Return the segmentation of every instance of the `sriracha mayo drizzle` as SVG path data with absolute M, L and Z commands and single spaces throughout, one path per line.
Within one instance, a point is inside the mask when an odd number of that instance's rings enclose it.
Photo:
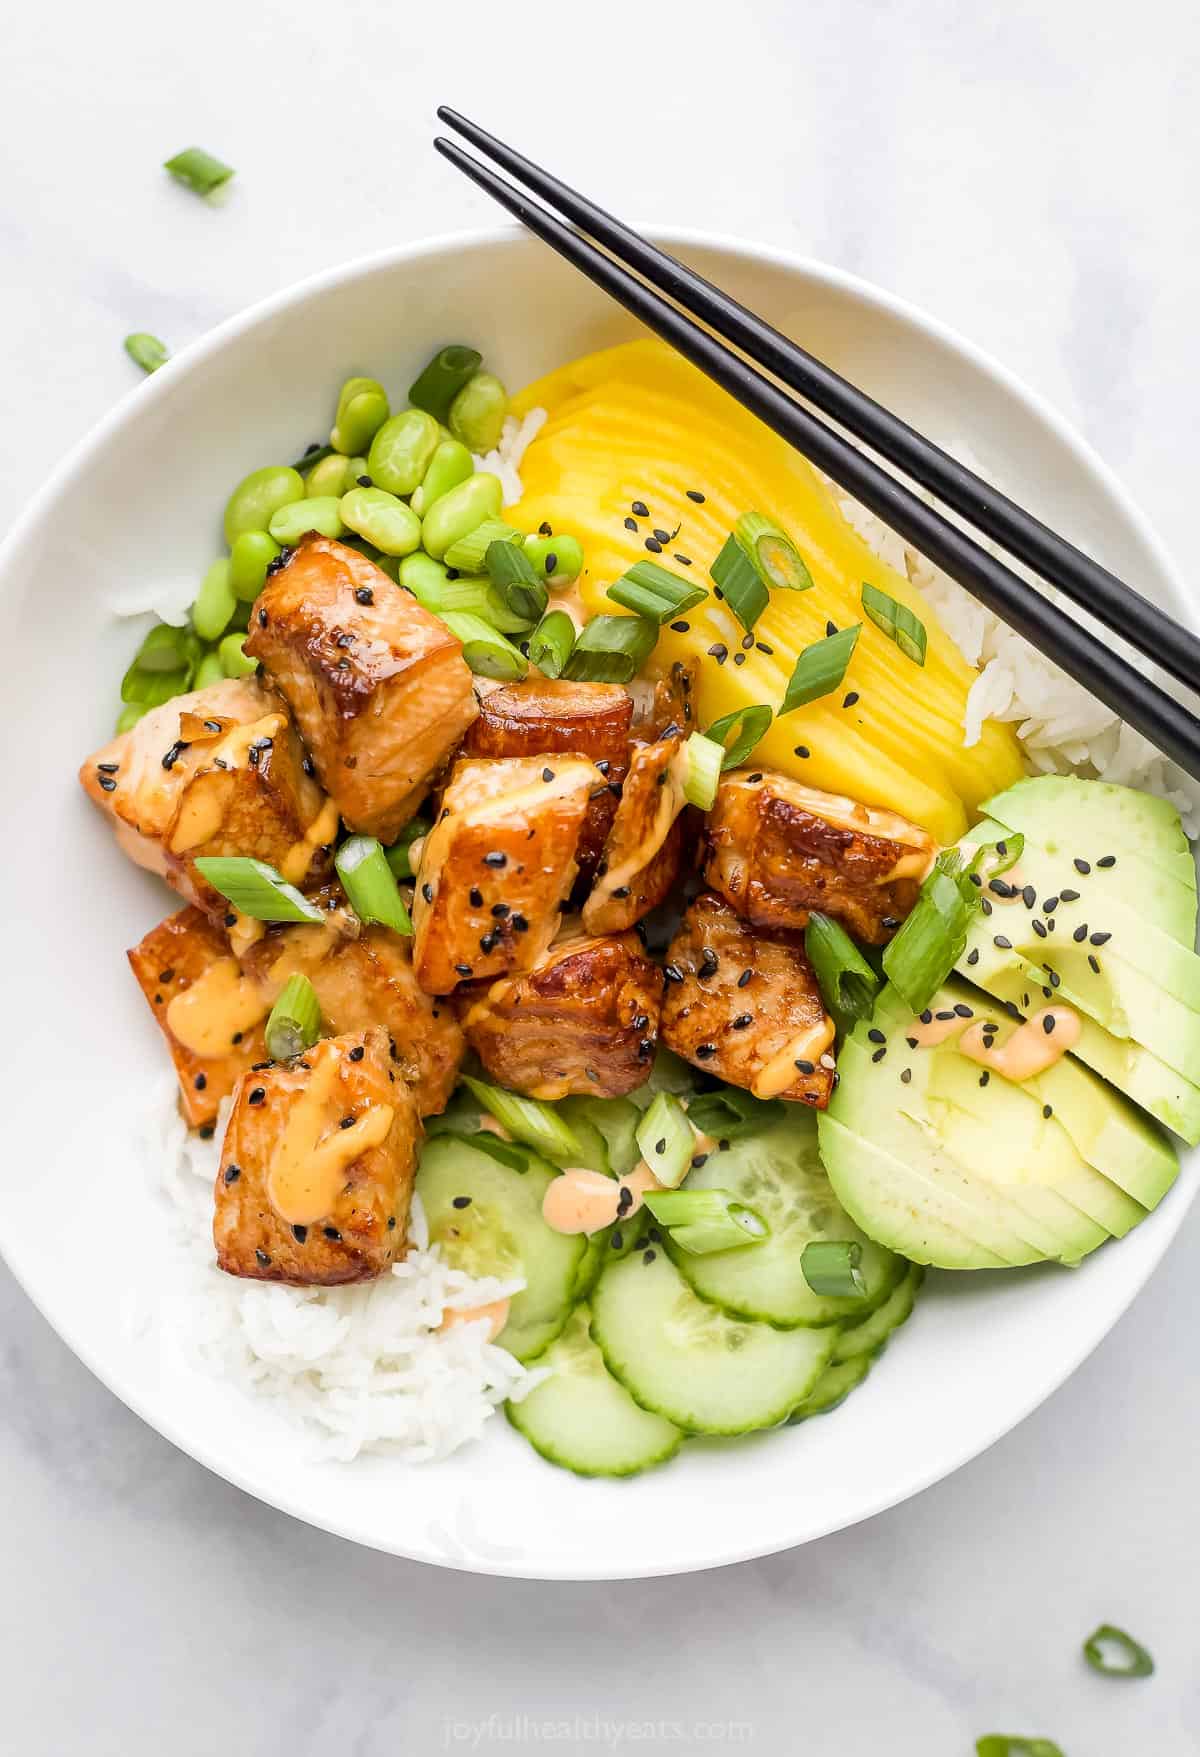
M 922 1048 L 931 1048 L 959 1036 L 958 1051 L 971 1060 L 1013 1082 L 1022 1082 L 1050 1069 L 1078 1043 L 1083 1028 L 1078 1014 L 1068 1006 L 1056 1005 L 1040 1009 L 1008 1036 L 1003 1044 L 997 1043 L 996 1025 L 951 1013 L 946 1017 L 935 1015 L 926 1020 L 916 1019 L 906 1031 L 906 1038 Z
M 642 1205 L 645 1192 L 663 1188 L 643 1160 L 620 1181 L 586 1168 L 568 1168 L 548 1186 L 543 1201 L 543 1218 L 552 1229 L 564 1234 L 596 1233 L 615 1223 L 632 1217 Z

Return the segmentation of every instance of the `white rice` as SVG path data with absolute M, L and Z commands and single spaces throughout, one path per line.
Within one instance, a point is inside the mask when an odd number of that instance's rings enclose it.
M 504 505 L 513 505 L 521 499 L 523 490 L 519 471 L 525 452 L 547 420 L 547 412 L 543 407 L 530 410 L 522 419 L 510 416 L 505 419 L 499 444 L 496 449 L 475 458 L 476 469 L 496 474 L 502 482 Z
M 188 1132 L 178 1112 L 176 1080 L 166 1075 L 144 1115 L 140 1143 L 148 1177 L 167 1200 L 173 1251 L 165 1293 L 151 1319 L 159 1340 L 195 1366 L 275 1403 L 321 1456 L 348 1461 L 363 1451 L 385 1451 L 407 1464 L 440 1459 L 476 1437 L 501 1402 L 524 1395 L 546 1375 L 523 1367 L 508 1352 L 487 1340 L 487 1322 L 458 1322 L 445 1333 L 437 1333 L 445 1312 L 482 1306 L 520 1291 L 523 1281 L 470 1277 L 448 1266 L 430 1240 L 419 1199 L 414 1200 L 408 1257 L 370 1285 L 330 1289 L 305 1289 L 239 1280 L 216 1269 L 211 1232 L 214 1179 L 219 1165 L 225 1113 L 211 1141 Z

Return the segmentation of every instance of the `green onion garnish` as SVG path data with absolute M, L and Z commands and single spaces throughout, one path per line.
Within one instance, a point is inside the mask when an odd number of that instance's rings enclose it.
M 1105 1624 L 1098 1627 L 1083 1645 L 1083 1653 L 1088 1666 L 1102 1675 L 1126 1678 L 1138 1678 L 1152 1675 L 1155 1669 L 1153 1660 L 1149 1652 L 1124 1631 L 1114 1626 Z
M 1058 1744 L 1048 1739 L 994 1734 L 982 1737 L 975 1742 L 976 1757 L 1065 1757 Z
M 395 878 L 399 880 L 411 880 L 415 876 L 411 858 L 411 848 L 413 843 L 427 835 L 431 827 L 429 821 L 419 817 L 414 819 L 401 831 L 398 840 L 384 851 L 387 862 Z
M 281 877 L 276 870 L 264 862 L 248 857 L 199 857 L 193 862 L 203 878 L 232 904 L 236 911 L 252 919 L 268 922 L 321 922 L 324 918 L 321 910 Z
M 321 1012 L 318 998 L 310 980 L 301 973 L 297 972 L 290 976 L 271 1010 L 265 1030 L 266 1048 L 274 1060 L 288 1060 L 314 1045 L 321 1033 Z
M 517 1095 L 464 1074 L 463 1082 L 482 1106 L 517 1140 L 560 1165 L 580 1164 L 584 1151 L 578 1139 L 559 1114 L 549 1104 Z
M 914 1013 L 921 1012 L 949 974 L 964 949 L 969 926 L 982 894 L 970 881 L 955 850 L 945 850 L 922 885 L 916 904 L 896 935 L 884 951 L 882 961 L 885 974 Z
M 862 1248 L 859 1242 L 812 1240 L 805 1246 L 801 1256 L 801 1270 L 811 1290 L 821 1296 L 863 1300 L 867 1294 L 867 1287 L 860 1270 Z
M 191 147 L 180 152 L 164 162 L 164 167 L 175 178 L 198 195 L 207 196 L 228 181 L 234 174 L 233 169 L 201 148 Z
M 545 612 L 549 601 L 548 587 L 537 576 L 521 545 L 505 540 L 497 540 L 489 543 L 485 556 L 487 571 L 493 584 L 512 613 L 524 618 L 528 626 L 536 623 Z
M 574 646 L 576 637 L 575 624 L 566 612 L 555 609 L 544 616 L 529 638 L 529 659 L 545 676 L 556 679 L 562 676 Z
M 443 1132 L 462 1141 L 477 1151 L 483 1153 L 508 1169 L 523 1174 L 529 1170 L 529 1157 L 526 1149 L 514 1142 L 505 1142 L 489 1131 L 482 1130 L 472 1133 L 449 1130 Z
M 862 604 L 865 615 L 897 644 L 901 651 L 918 666 L 924 666 L 927 649 L 927 634 L 924 624 L 909 608 L 874 586 L 864 582 L 862 589 Z
M 701 603 L 708 595 L 707 589 L 680 578 L 654 562 L 644 561 L 637 563 L 607 589 L 607 596 L 618 604 L 661 625 Z
M 446 423 L 450 405 L 454 398 L 479 369 L 482 363 L 482 356 L 476 349 L 463 345 L 448 345 L 437 352 L 409 388 L 409 403 L 432 415 L 442 424 Z
M 978 849 L 968 870 L 981 872 L 986 880 L 998 878 L 1015 866 L 1023 854 L 1025 839 L 1023 832 L 1006 832 L 1004 836 L 996 841 L 976 845 Z
M 413 929 L 408 910 L 398 889 L 396 878 L 381 845 L 374 837 L 356 834 L 343 842 L 335 854 L 335 867 L 352 908 L 363 922 L 377 922 L 404 936 L 411 936 Z
M 160 339 L 146 332 L 135 332 L 125 337 L 123 345 L 130 358 L 147 374 L 152 373 L 166 363 L 170 356 L 167 347 Z
M 757 1212 L 732 1198 L 726 1190 L 653 1190 L 644 1196 L 645 1205 L 660 1224 L 667 1227 L 674 1242 L 689 1253 L 700 1255 L 756 1244 L 769 1236 L 769 1227 Z
M 751 631 L 769 602 L 769 591 L 755 563 L 746 555 L 735 534 L 731 533 L 709 571 L 713 579 L 734 615 L 747 631 Z
M 743 763 L 769 728 L 773 717 L 772 709 L 763 703 L 734 710 L 711 723 L 705 736 L 725 746 L 722 770 L 737 767 Z M 736 727 L 737 731 L 733 741 L 726 743 L 727 734 Z
M 881 979 L 837 922 L 818 912 L 812 912 L 805 933 L 805 950 L 816 974 L 819 987 L 827 1008 L 843 1031 L 850 1029 L 855 1021 L 871 1016 Z
M 696 1135 L 678 1098 L 669 1093 L 659 1092 L 643 1115 L 635 1131 L 638 1147 L 644 1160 L 660 1184 L 674 1190 L 684 1181 L 696 1150 Z
M 734 535 L 743 552 L 755 567 L 766 586 L 804 592 L 814 585 L 811 573 L 791 539 L 772 521 L 760 513 L 748 512 L 740 517 L 735 526 Z
M 717 1090 L 700 1094 L 690 1100 L 687 1116 L 695 1130 L 722 1140 L 731 1140 L 763 1128 L 781 1113 L 779 1105 L 773 1101 L 757 1100 L 741 1088 L 724 1087 Z
M 508 682 L 523 678 L 528 672 L 528 662 L 518 649 L 492 626 L 474 613 L 442 612 L 442 619 L 462 643 L 464 660 L 473 673 Z
M 601 615 L 592 618 L 580 633 L 563 673 L 566 678 L 577 681 L 629 683 L 650 656 L 658 637 L 659 624 L 639 616 L 617 616 Z
M 839 686 L 844 677 L 861 629 L 861 623 L 840 630 L 806 647 L 799 656 L 779 711 L 780 715 L 787 713 L 829 694 Z
M 291 464 L 290 468 L 302 473 L 310 470 L 316 465 L 334 454 L 334 448 L 330 445 L 315 445 L 302 456 Z
M 499 541 L 520 545 L 522 541 L 522 534 L 499 518 L 487 518 L 473 530 L 449 546 L 443 557 L 445 566 L 461 573 L 476 574 L 484 569 L 488 549 L 492 542 Z
M 449 580 L 445 566 L 423 552 L 418 551 L 400 560 L 397 575 L 398 583 L 411 593 L 423 607 L 442 617 L 451 612 L 475 616 L 504 633 L 525 632 L 531 627 L 529 620 L 512 612 L 486 575 Z
M 702 734 L 693 732 L 683 747 L 684 774 L 683 789 L 688 803 L 705 812 L 711 811 L 715 803 L 725 753 L 722 745 Z

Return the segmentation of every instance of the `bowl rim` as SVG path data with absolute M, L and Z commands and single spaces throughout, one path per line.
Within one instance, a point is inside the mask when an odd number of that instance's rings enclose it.
M 947 1478 L 1002 1439 L 1063 1386 L 1132 1305 L 1174 1239 L 1196 1196 L 1195 1183 L 1181 1180 L 1142 1271 L 1099 1328 L 1071 1352 L 1060 1372 L 1027 1400 L 1014 1405 L 987 1439 L 941 1449 L 935 1462 L 879 1494 L 851 1517 L 811 1531 L 787 1532 L 771 1543 L 728 1542 L 701 1558 L 679 1563 L 652 1563 L 634 1570 L 571 1562 L 559 1569 L 541 1563 L 533 1574 L 521 1561 L 481 1554 L 452 1556 L 427 1542 L 402 1546 L 308 1511 L 287 1489 L 270 1489 L 240 1466 L 218 1459 L 214 1447 L 181 1435 L 173 1417 L 152 1411 L 150 1399 L 117 1387 L 82 1326 L 60 1328 L 10 1259 L 0 1218 L 0 1256 L 35 1308 L 89 1371 L 143 1421 L 187 1456 L 256 1499 L 332 1535 L 405 1559 L 469 1573 L 552 1581 L 614 1580 L 691 1573 L 780 1553 L 871 1519 Z M 734 234 L 649 223 L 638 228 L 670 251 L 713 250 L 772 267 L 848 295 L 856 303 L 918 329 L 997 385 L 1054 437 L 1129 527 L 1163 577 L 1175 607 L 1193 626 L 1200 626 L 1200 587 L 1193 593 L 1165 543 L 1122 482 L 1094 448 L 1041 393 L 952 326 L 912 302 L 860 276 L 801 253 Z M 201 371 L 229 342 L 323 292 L 443 253 L 472 253 L 523 239 L 532 249 L 538 243 L 515 222 L 451 230 L 362 254 L 286 285 L 229 316 L 191 342 L 126 394 L 67 451 L 0 542 L 0 595 L 10 563 L 46 513 L 103 448 L 155 400 L 168 396 L 177 380 Z

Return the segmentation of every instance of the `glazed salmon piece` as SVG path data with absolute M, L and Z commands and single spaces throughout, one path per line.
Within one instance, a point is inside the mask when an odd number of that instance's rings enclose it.
M 608 785 L 592 761 L 572 755 L 498 759 L 462 758 L 454 765 L 438 819 L 421 847 L 414 902 L 414 967 L 419 985 L 432 995 L 450 993 L 460 982 L 493 977 L 532 966 L 558 930 L 562 906 L 576 874 L 578 844 L 591 794 Z
M 457 746 L 478 712 L 471 674 L 462 657 L 461 645 L 444 622 L 425 610 L 369 560 L 343 544 L 315 535 L 304 538 L 285 565 L 270 575 L 253 609 L 245 651 L 260 660 L 271 682 L 290 707 L 321 781 L 348 826 L 390 843 L 415 812 L 433 776 Z
M 203 980 L 226 996 L 234 996 L 240 985 L 238 968 L 225 933 L 197 908 L 191 905 L 162 921 L 127 953 L 129 963 L 166 1041 L 179 1079 L 181 1108 L 189 1126 L 212 1132 L 220 1104 L 251 1065 L 267 1058 L 262 1026 L 267 1006 L 254 1017 L 231 1012 L 227 1030 L 198 1030 L 195 1009 L 179 999 Z
M 573 1093 L 616 1098 L 641 1086 L 647 1079 L 657 1037 L 662 982 L 660 969 L 646 957 L 636 934 L 598 938 L 576 934 L 556 939 L 528 972 L 500 979 L 470 1003 L 463 1016 L 467 1039 L 491 1078 L 508 1089 L 540 1099 L 555 1100 Z
M 412 1093 L 392 1065 L 385 1031 L 375 1028 L 321 1040 L 300 1058 L 247 1073 L 237 1087 L 216 1181 L 213 1232 L 219 1268 L 235 1276 L 300 1285 L 328 1286 L 369 1280 L 383 1273 L 404 1254 L 408 1210 L 422 1130 Z
M 571 753 L 591 758 L 608 782 L 610 788 L 590 800 L 576 855 L 582 875 L 592 876 L 614 816 L 628 764 L 630 733 L 634 704 L 629 692 L 617 685 L 573 682 L 536 678 L 492 690 L 481 700 L 479 715 L 467 735 L 462 754 L 495 758 Z
M 885 944 L 911 909 L 939 848 L 931 834 L 893 813 L 812 789 L 776 773 L 737 769 L 723 778 L 707 824 L 706 882 L 755 926 L 801 930 L 814 910 L 839 920 L 856 939 L 869 944 Z
M 689 907 L 669 949 L 661 1022 L 662 1041 L 685 1059 L 727 1083 L 747 1089 L 759 1098 L 783 1098 L 823 1110 L 828 1104 L 834 1082 L 834 1029 L 799 935 L 750 928 L 721 898 L 704 892 Z
M 583 906 L 583 924 L 588 933 L 605 934 L 625 931 L 665 900 L 682 871 L 685 837 L 682 817 L 686 804 L 682 780 L 682 737 L 674 734 L 653 744 L 634 746 L 619 802 L 591 892 Z

